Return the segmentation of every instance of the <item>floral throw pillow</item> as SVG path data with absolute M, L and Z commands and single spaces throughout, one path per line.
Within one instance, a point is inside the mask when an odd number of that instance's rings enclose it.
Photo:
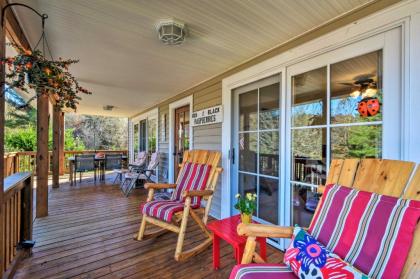
M 284 258 L 284 261 L 300 279 L 315 278 L 315 279 L 330 278 L 341 278 L 346 279 L 359 278 L 363 279 L 368 277 L 344 261 L 336 255 L 327 250 L 325 247 L 303 229 L 299 227 L 295 227 L 293 237 L 290 245 L 286 251 Z

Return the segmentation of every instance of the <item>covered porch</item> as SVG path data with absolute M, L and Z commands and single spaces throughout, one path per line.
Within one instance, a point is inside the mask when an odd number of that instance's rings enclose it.
M 339 204 L 356 210 L 353 199 L 366 189 L 379 202 L 385 194 L 393 202 L 416 207 L 419 199 L 420 164 L 419 131 L 420 105 L 420 0 L 226 1 L 94 1 L 21 1 L 50 17 L 38 13 L 47 27 L 39 27 L 39 19 L 17 5 L 5 12 L 0 42 L 0 55 L 6 57 L 6 41 L 12 42 L 29 53 L 37 48 L 38 33 L 48 34 L 53 55 L 81 58 L 73 72 L 79 82 L 94 92 L 79 99 L 70 95 L 70 109 L 62 106 L 59 93 L 36 95 L 36 151 L 5 153 L 4 142 L 7 120 L 4 116 L 5 95 L 0 93 L 0 177 L 0 278 L 227 278 L 239 264 L 262 264 L 265 260 L 254 248 L 266 242 L 269 263 L 283 263 L 296 224 L 306 233 L 317 219 L 327 192 L 341 190 L 351 195 Z M 76 108 L 76 114 L 125 117 L 127 144 L 120 150 L 90 150 L 66 151 L 64 147 L 65 116 Z M 215 264 L 217 240 L 208 223 L 231 219 L 249 208 L 238 205 L 242 196 L 252 201 L 247 216 L 258 224 L 237 225 L 226 235 L 237 241 L 235 250 L 225 241 L 220 242 L 220 268 Z M 365 240 L 369 226 L 350 226 L 344 206 L 334 220 L 328 244 L 334 247 L 349 226 L 360 246 Z M 116 154 L 126 159 L 117 169 L 110 168 L 104 180 L 94 181 L 92 170 L 105 169 L 102 154 Z M 70 175 L 71 162 L 76 165 L 75 155 L 89 155 L 91 166 L 81 178 Z M 406 253 L 408 266 L 402 278 L 416 278 L 419 273 L 417 252 Z M 420 247 L 420 226 L 410 218 L 413 247 Z M 365 202 L 367 213 L 358 212 L 366 223 L 380 218 L 369 218 L 377 205 Z M 132 191 L 127 194 L 116 177 L 118 172 L 129 181 Z M 367 274 L 385 272 L 370 259 L 372 264 L 361 270 Z M 7 77 L 7 66 L 20 68 L 3 58 L 0 81 Z M 402 229 L 389 216 L 389 226 L 372 222 L 375 234 L 376 227 Z M 17 0 L 0 0 L 0 7 L 17 4 Z M 351 251 L 354 263 L 362 247 Z M 165 194 L 165 200 L 154 200 L 156 192 Z M 157 226 L 170 230 L 160 236 Z M 325 218 L 333 202 L 324 207 Z M 385 241 L 394 241 L 397 237 L 391 234 Z M 149 239 L 145 236 L 151 232 L 158 237 Z M 139 225 L 149 223 L 145 233 Z M 135 165 L 145 157 L 141 168 Z M 287 272 L 294 276 L 289 262 Z M 165 205 L 169 198 L 175 205 Z M 402 207 L 387 210 L 400 212 Z

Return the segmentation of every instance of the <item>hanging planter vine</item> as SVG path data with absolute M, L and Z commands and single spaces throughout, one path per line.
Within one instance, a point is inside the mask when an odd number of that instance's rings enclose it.
M 4 23 L 4 13 L 7 8 L 14 5 L 23 6 L 30 9 L 40 16 L 42 20 L 42 35 L 33 51 L 24 49 L 16 44 L 10 43 L 19 53 L 13 57 L 1 57 L 0 62 L 7 67 L 9 72 L 6 75 L 5 84 L 12 88 L 21 90 L 25 92 L 32 90 L 36 92 L 35 96 L 30 99 L 28 103 L 34 99 L 42 95 L 46 95 L 50 96 L 56 101 L 56 105 L 60 108 L 69 108 L 75 110 L 81 99 L 80 94 L 91 94 L 91 92 L 79 85 L 78 81 L 68 70 L 70 65 L 80 62 L 78 60 L 68 59 L 66 60 L 62 59 L 54 60 L 49 49 L 44 30 L 45 19 L 49 17 L 45 14 L 41 14 L 32 8 L 26 5 L 17 3 L 6 5 L 2 11 L 2 27 Z M 45 45 L 47 45 L 51 60 L 47 59 L 45 55 Z M 43 51 L 36 49 L 41 41 L 43 45 Z

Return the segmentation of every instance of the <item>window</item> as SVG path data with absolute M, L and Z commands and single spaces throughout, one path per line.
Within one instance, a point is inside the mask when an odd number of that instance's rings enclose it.
M 139 124 L 134 124 L 134 131 L 133 135 L 134 145 L 134 159 L 138 159 L 137 158 L 139 151 Z
M 147 140 L 148 147 L 148 151 L 149 153 L 153 153 L 156 152 L 156 139 L 157 125 L 157 121 L 154 117 L 153 119 L 148 119 L 148 129 L 147 127 L 148 135 L 148 142 Z
M 304 226 L 308 226 L 319 199 L 316 193 L 316 186 L 325 183 L 327 171 L 331 159 L 342 158 L 382 158 L 382 105 L 383 101 L 382 90 L 382 50 L 370 53 L 315 69 L 307 72 L 292 76 L 291 154 L 292 222 Z
M 147 125 L 147 120 L 141 120 L 139 126 L 140 124 L 140 151 L 147 151 L 146 147 L 147 137 L 147 128 L 146 123 Z

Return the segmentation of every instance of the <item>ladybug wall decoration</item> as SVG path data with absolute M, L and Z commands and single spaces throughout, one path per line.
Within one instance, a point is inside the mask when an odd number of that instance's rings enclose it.
M 368 117 L 373 116 L 379 113 L 381 104 L 378 99 L 379 98 L 373 97 L 366 97 L 368 98 L 364 98 L 360 101 L 359 101 L 357 109 L 361 117 Z

